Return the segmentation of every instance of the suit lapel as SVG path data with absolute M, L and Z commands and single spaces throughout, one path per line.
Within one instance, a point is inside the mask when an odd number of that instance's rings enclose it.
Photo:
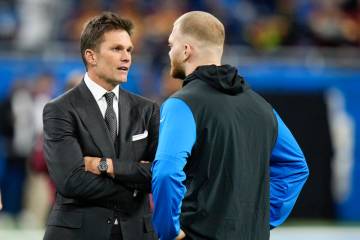
M 103 117 L 96 101 L 88 88 L 83 80 L 79 86 L 77 87 L 78 93 L 72 102 L 80 117 L 92 137 L 92 138 L 95 143 L 99 148 L 101 152 L 104 157 L 108 157 L 115 158 L 115 149 Z

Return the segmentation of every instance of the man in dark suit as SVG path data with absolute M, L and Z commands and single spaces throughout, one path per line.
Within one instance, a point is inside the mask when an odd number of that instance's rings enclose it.
M 151 222 L 151 212 L 148 195 L 150 191 L 151 174 L 150 168 L 156 149 L 158 138 L 159 110 L 156 104 L 142 97 L 134 95 L 120 88 L 119 84 L 125 82 L 131 62 L 132 44 L 130 36 L 132 28 L 132 23 L 112 13 L 104 13 L 90 20 L 81 34 L 81 53 L 87 72 L 80 85 L 47 104 L 44 110 L 44 148 L 50 175 L 56 184 L 57 192 L 56 201 L 50 214 L 44 239 L 100 239 L 156 239 Z

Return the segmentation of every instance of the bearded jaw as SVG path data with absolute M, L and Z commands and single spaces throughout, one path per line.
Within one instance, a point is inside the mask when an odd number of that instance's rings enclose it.
M 184 80 L 186 77 L 185 70 L 182 64 L 177 61 L 174 60 L 171 65 L 171 69 L 170 71 L 171 77 L 178 79 Z

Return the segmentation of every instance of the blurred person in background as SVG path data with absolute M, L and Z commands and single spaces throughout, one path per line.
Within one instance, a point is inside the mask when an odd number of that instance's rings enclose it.
M 105 12 L 91 19 L 85 27 L 80 37 L 81 53 L 87 71 L 82 82 L 76 87 L 47 104 L 43 112 L 44 130 L 44 144 L 46 159 L 50 175 L 55 183 L 57 191 L 55 203 L 49 217 L 44 239 L 156 239 L 151 222 L 151 213 L 149 195 L 151 188 L 151 163 L 154 158 L 157 144 L 159 121 L 159 110 L 157 105 L 151 101 L 123 90 L 119 85 L 127 81 L 128 73 L 132 60 L 133 45 L 130 37 L 133 26 L 131 22 L 113 13 Z
M 32 149 L 34 137 L 33 116 L 33 99 L 28 85 L 21 80 L 19 80 L 14 82 L 10 95 L 0 105 L 0 136 L 4 139 L 5 151 L 5 164 L 4 175 L 1 180 L 2 199 L 4 204 L 3 214 L 1 217 L 3 221 L 12 227 L 18 227 L 20 222 L 21 212 L 23 210 L 24 204 L 25 181 L 27 178 L 27 170 L 26 172 L 27 161 Z
M 46 103 L 50 101 L 52 97 L 53 93 L 54 84 L 55 80 L 53 75 L 49 73 L 42 73 L 35 81 L 33 88 L 34 109 L 33 114 L 36 134 L 38 138 L 42 136 L 43 132 L 42 112 Z
M 54 78 L 52 74 L 46 73 L 42 73 L 36 79 L 32 87 L 32 100 L 28 103 L 32 106 L 31 111 L 32 119 L 30 128 L 34 130 L 32 138 L 34 141 L 32 148 L 27 158 L 28 161 L 27 178 L 25 190 L 25 199 L 24 208 L 21 221 L 21 227 L 26 227 L 41 228 L 45 225 L 49 212 L 49 211 L 55 200 L 55 186 L 53 182 L 49 177 L 44 154 L 43 143 L 43 134 L 42 115 L 43 109 L 46 103 L 49 102 L 53 94 L 54 82 Z M 65 90 L 72 88 L 78 85 L 82 79 L 83 75 L 78 72 L 73 72 L 68 77 Z
M 159 144 L 153 164 L 153 173 L 152 186 L 154 201 L 154 211 L 153 224 L 158 235 L 162 240 L 173 239 L 269 239 L 271 229 L 283 223 L 289 214 L 308 176 L 308 168 L 303 154 L 294 137 L 273 108 L 259 95 L 251 90 L 243 78 L 238 75 L 237 69 L 229 65 L 221 65 L 225 34 L 224 25 L 210 13 L 196 11 L 184 14 L 175 21 L 169 40 L 171 68 L 171 77 L 184 79 L 183 88 L 166 100 L 161 109 Z
M 45 104 L 53 97 L 54 84 L 55 80 L 53 74 L 43 70 L 36 78 L 31 86 L 32 94 L 31 108 L 32 126 L 33 132 L 31 150 L 28 156 L 28 167 L 27 171 L 28 177 L 26 182 L 25 197 L 25 203 L 22 222 L 24 228 L 25 227 L 42 228 L 46 221 L 50 206 L 52 201 L 51 188 L 49 185 L 49 178 L 46 172 L 46 168 L 43 149 L 43 133 L 42 114 Z
M 59 26 L 61 26 L 61 21 L 67 9 L 69 1 L 36 0 L 20 0 L 16 1 L 17 6 L 18 30 L 16 36 L 16 48 L 25 51 L 32 52 L 43 51 L 47 49 L 43 47 L 50 44 L 54 37 L 55 33 L 59 31 Z

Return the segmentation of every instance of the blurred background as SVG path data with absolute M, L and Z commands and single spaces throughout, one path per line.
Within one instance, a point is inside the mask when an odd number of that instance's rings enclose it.
M 133 39 L 135 50 L 128 81 L 122 87 L 155 100 L 160 103 L 180 87 L 180 82 L 169 77 L 169 67 L 167 40 L 174 20 L 185 12 L 192 10 L 203 10 L 212 13 L 224 23 L 226 30 L 226 45 L 223 62 L 237 66 L 240 74 L 245 77 L 252 87 L 267 99 L 274 106 L 297 139 L 305 154 L 310 170 L 310 176 L 289 219 L 284 225 L 273 231 L 271 239 L 360 239 L 360 19 L 360 0 L 163 0 L 145 1 L 133 0 L 0 0 L 0 185 L 4 208 L 0 213 L 0 239 L 41 239 L 49 210 L 54 199 L 54 187 L 48 176 L 42 149 L 42 108 L 47 101 L 79 83 L 85 71 L 79 52 L 79 37 L 83 26 L 89 18 L 106 10 L 117 12 L 123 17 L 129 18 L 136 24 Z

